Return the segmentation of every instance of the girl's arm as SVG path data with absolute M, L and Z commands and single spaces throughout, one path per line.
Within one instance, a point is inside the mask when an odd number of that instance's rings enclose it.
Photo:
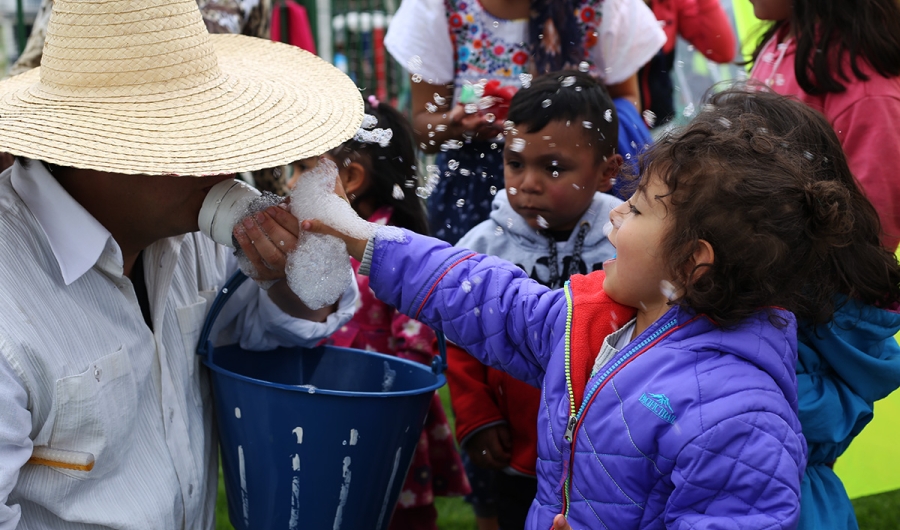
M 638 111 L 641 110 L 640 105 L 639 86 L 637 73 L 636 73 L 620 83 L 612 85 L 608 85 L 607 88 L 611 98 L 624 98 L 634 104 Z
M 401 241 L 385 239 L 401 231 L 392 227 L 379 229 L 370 248 L 372 258 L 364 257 L 368 241 L 340 234 L 317 220 L 305 220 L 302 226 L 304 230 L 335 235 L 344 240 L 351 255 L 362 262 L 361 274 L 369 262 L 370 286 L 378 298 L 407 315 L 445 333 L 446 337 L 486 364 L 496 367 L 533 386 L 540 386 L 554 343 L 562 338 L 552 332 L 560 319 L 566 319 L 567 306 L 563 290 L 551 291 L 527 277 L 521 269 L 501 259 L 473 253 L 466 249 L 455 248 L 442 241 L 403 230 Z

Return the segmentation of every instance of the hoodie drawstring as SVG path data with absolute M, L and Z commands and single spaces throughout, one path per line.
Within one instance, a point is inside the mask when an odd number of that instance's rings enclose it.
M 581 273 L 579 266 L 582 262 L 581 255 L 585 239 L 590 226 L 589 222 L 582 222 L 575 239 L 572 257 L 564 277 L 560 277 L 559 268 L 557 246 L 556 240 L 550 234 L 545 234 L 549 242 L 549 261 L 548 265 L 550 277 L 547 286 L 553 289 L 561 288 L 564 282 L 568 280 L 570 276 Z

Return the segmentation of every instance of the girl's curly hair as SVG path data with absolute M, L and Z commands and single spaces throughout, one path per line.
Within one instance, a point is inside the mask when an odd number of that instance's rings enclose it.
M 879 245 L 880 226 L 876 212 L 855 183 L 834 130 L 822 115 L 799 102 L 764 89 L 750 90 L 746 87 L 732 87 L 711 96 L 690 124 L 665 136 L 641 156 L 639 190 L 645 189 L 650 178 L 660 178 L 668 190 L 667 197 L 671 225 L 662 249 L 670 265 L 670 275 L 685 289 L 676 303 L 703 314 L 723 326 L 732 326 L 762 308 L 782 307 L 813 323 L 826 323 L 833 317 L 837 293 L 878 305 L 889 305 L 900 299 L 900 268 L 894 255 Z M 713 263 L 693 264 L 693 253 L 702 238 L 711 244 L 714 252 Z

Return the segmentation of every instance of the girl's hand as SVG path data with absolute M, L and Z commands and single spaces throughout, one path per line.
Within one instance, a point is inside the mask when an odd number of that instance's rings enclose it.
M 465 110 L 465 106 L 460 103 L 454 106 L 449 115 L 451 122 L 461 129 L 464 134 L 468 134 L 479 140 L 488 140 L 495 137 L 502 132 L 502 124 L 498 124 L 496 120 L 492 121 L 488 121 L 487 117 L 479 112 L 468 114 Z
M 325 224 L 321 221 L 316 219 L 310 219 L 302 221 L 301 226 L 302 230 L 315 233 L 330 235 L 334 236 L 344 241 L 349 255 L 358 261 L 362 261 L 363 256 L 368 240 L 362 239 L 356 239 L 336 230 Z
M 552 526 L 552 530 L 572 530 L 572 527 L 568 523 L 566 519 L 562 514 L 557 514 L 554 519 Z
M 288 211 L 278 206 L 272 206 L 244 219 L 235 226 L 233 234 L 239 245 L 257 272 L 255 280 L 263 282 L 280 280 L 286 277 L 285 270 L 287 255 L 297 247 L 300 229 L 298 220 Z

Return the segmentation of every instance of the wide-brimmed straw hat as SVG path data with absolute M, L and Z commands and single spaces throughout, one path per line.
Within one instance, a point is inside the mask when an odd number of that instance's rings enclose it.
M 0 82 L 0 151 L 64 166 L 128 174 L 214 175 L 276 167 L 303 158 L 319 155 L 353 136 L 363 120 L 363 102 L 358 90 L 347 76 L 323 60 L 294 46 L 238 35 L 209 35 L 195 0 L 56 0 L 48 26 L 41 67 Z

